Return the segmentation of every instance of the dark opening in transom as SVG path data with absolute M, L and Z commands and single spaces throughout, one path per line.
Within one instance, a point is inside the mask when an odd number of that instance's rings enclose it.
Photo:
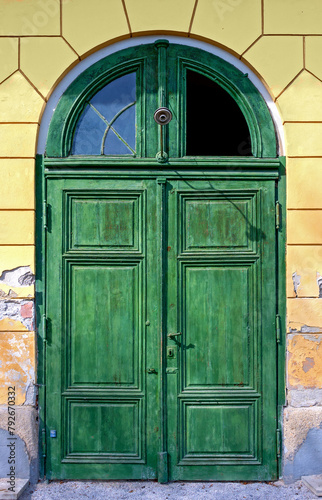
M 187 77 L 186 81 L 187 89 L 186 118 L 186 156 L 252 156 L 251 143 L 248 126 L 241 110 L 235 101 L 226 90 L 212 80 L 194 71 L 187 70 Z

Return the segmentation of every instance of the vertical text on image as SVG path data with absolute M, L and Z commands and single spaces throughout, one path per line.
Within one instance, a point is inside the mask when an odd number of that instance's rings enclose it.
M 15 425 L 16 416 L 15 411 L 15 401 L 16 397 L 15 386 L 9 386 L 8 389 L 8 432 L 10 437 L 6 439 L 10 442 L 7 444 L 8 450 L 8 456 L 9 472 L 7 473 L 8 479 L 7 481 L 9 485 L 8 490 L 15 493 L 16 479 L 16 448 Z

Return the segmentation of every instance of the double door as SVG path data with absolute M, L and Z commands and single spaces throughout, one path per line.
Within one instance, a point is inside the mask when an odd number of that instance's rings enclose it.
M 47 444 L 46 474 L 48 478 L 89 479 L 230 480 L 269 480 L 277 477 L 276 441 L 276 347 L 275 330 L 276 294 L 275 271 L 275 185 L 273 180 L 224 180 L 208 173 L 202 176 L 169 172 L 102 174 L 84 178 L 79 175 L 47 178 L 47 200 L 51 215 L 47 235 L 46 263 L 48 336 L 46 358 L 46 422 Z

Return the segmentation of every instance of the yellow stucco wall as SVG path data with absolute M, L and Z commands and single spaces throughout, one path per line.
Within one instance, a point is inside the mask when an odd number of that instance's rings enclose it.
M 1 369 L 14 376 L 18 387 L 18 404 L 24 403 L 27 383 L 35 366 L 33 322 L 24 320 L 19 310 L 13 320 L 6 319 L 6 307 L 27 307 L 34 295 L 30 282 L 8 277 L 6 272 L 22 267 L 34 272 L 34 160 L 38 129 L 45 104 L 58 81 L 79 61 L 99 48 L 119 40 L 146 34 L 171 34 L 200 39 L 224 48 L 246 63 L 264 82 L 279 110 L 285 130 L 287 163 L 287 284 L 289 348 L 288 363 L 289 388 L 322 388 L 322 351 L 321 343 L 322 318 L 319 282 L 322 276 L 322 201 L 319 188 L 322 175 L 322 0 L 39 0 L 0 0 L 0 172 L 1 184 L 0 209 L 0 300 L 6 305 L 0 318 Z M 2 370 L 0 378 L 0 404 L 5 404 L 5 387 L 9 380 Z M 19 360 L 10 350 L 19 352 Z

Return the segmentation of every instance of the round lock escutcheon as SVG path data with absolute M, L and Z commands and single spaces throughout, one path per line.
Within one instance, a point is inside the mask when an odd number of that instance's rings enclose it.
M 158 125 L 167 125 L 172 119 L 172 114 L 170 110 L 168 108 L 164 107 L 161 107 L 157 109 L 154 114 L 154 119 Z

